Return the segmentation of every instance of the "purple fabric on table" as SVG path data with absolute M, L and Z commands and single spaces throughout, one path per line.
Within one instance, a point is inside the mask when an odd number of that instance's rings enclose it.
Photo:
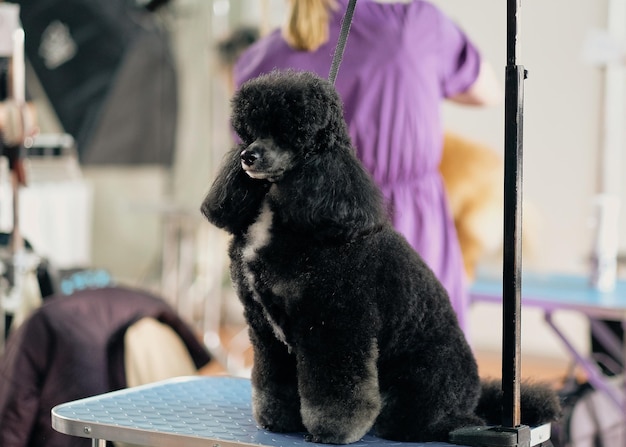
M 441 158 L 443 133 L 440 110 L 442 99 L 465 91 L 475 80 L 479 72 L 480 55 L 464 33 L 434 5 L 418 0 L 407 3 L 379 3 L 369 0 L 362 0 L 357 3 L 343 59 L 336 81 L 336 87 L 344 102 L 344 113 L 357 154 L 382 190 L 389 203 L 394 225 L 421 255 L 446 287 L 462 324 L 467 296 L 461 252 L 438 167 Z M 348 0 L 339 0 L 340 5 L 331 22 L 329 42 L 313 52 L 296 51 L 289 47 L 278 29 L 259 41 L 244 53 L 235 68 L 236 86 L 252 78 L 275 69 L 291 68 L 315 72 L 324 77 L 328 75 Z

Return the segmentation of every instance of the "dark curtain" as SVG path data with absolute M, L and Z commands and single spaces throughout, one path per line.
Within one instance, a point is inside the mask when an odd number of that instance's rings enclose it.
M 168 35 L 153 12 L 137 5 L 132 0 L 20 0 L 21 18 L 25 33 L 25 47 L 26 55 L 65 131 L 75 137 L 80 160 L 84 164 L 150 164 L 171 165 L 173 158 L 177 110 L 176 80 L 175 65 L 170 51 Z

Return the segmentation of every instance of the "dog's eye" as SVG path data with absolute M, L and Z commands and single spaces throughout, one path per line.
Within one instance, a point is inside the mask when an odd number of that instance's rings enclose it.
M 238 132 L 240 138 L 242 142 L 243 143 L 247 145 L 251 144 L 255 139 L 249 129 L 243 129 L 242 131 Z
M 253 137 L 254 133 L 250 126 L 236 119 L 233 123 L 233 128 L 235 132 L 239 138 L 241 142 L 247 145 L 253 142 L 255 138 Z

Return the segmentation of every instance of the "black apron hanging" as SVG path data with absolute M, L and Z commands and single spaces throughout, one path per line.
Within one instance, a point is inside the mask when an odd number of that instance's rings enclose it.
M 177 112 L 177 95 L 175 65 L 170 50 L 168 37 L 153 13 L 128 0 L 12 0 L 21 6 L 21 20 L 26 34 L 25 49 L 28 59 L 64 130 L 75 138 L 81 163 L 125 165 L 147 164 L 170 165 L 173 161 Z

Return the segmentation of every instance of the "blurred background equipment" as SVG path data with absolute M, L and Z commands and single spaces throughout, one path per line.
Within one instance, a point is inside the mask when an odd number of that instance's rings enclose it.
M 154 164 L 170 166 L 173 158 L 177 108 L 176 74 L 167 35 L 153 12 L 131 0 L 23 0 L 14 2 L 21 6 L 21 20 L 27 37 L 25 45 L 26 55 L 64 130 L 75 138 L 81 164 Z

